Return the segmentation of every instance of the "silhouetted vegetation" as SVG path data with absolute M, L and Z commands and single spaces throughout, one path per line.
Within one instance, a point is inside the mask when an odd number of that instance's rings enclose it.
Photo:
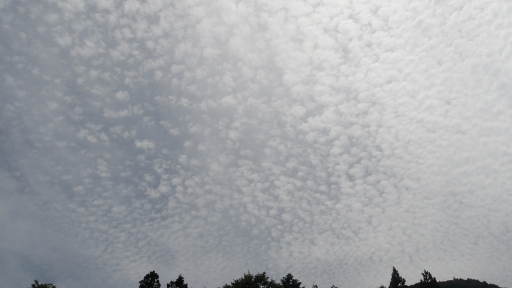
M 222 288 L 280 288 L 281 286 L 276 282 L 268 277 L 265 272 L 253 275 L 249 272 L 244 274 L 241 278 L 233 280 L 230 284 L 225 284 Z
M 423 279 L 420 280 L 420 288 L 440 288 L 440 286 L 436 278 L 431 275 L 431 273 L 425 270 L 424 270 L 423 274 L 422 272 Z
M 389 288 L 398 288 L 405 287 L 406 280 L 400 276 L 400 275 L 396 269 L 397 268 L 393 267 L 390 283 L 388 287 Z
M 160 282 L 159 281 L 159 275 L 154 271 L 150 271 L 139 283 L 139 288 L 160 288 L 161 286 Z
M 499 286 L 494 284 L 490 284 L 485 281 L 481 281 L 473 279 L 463 279 L 453 278 L 453 280 L 443 281 L 438 282 L 439 287 L 442 288 L 500 288 Z M 421 288 L 421 282 L 410 286 L 408 287 L 412 288 Z
M 28 288 L 57 288 L 54 284 L 48 283 L 39 283 L 38 280 L 34 280 L 34 284 L 33 284 Z
M 301 287 L 301 283 L 299 280 L 295 279 L 294 278 L 292 274 L 288 273 L 286 276 L 281 279 L 281 287 L 284 288 L 303 288 L 305 287 Z
M 188 288 L 188 284 L 184 282 L 184 277 L 180 274 L 176 280 L 177 281 L 171 281 L 167 284 L 167 288 Z
M 429 272 L 425 270 L 421 273 L 422 277 L 418 283 L 409 286 L 405 285 L 406 279 L 402 278 L 395 267 L 393 267 L 389 286 L 380 285 L 378 288 L 465 288 L 501 288 L 494 284 L 489 284 L 486 282 L 473 279 L 463 279 L 453 278 L 453 280 L 443 281 L 438 282 L 436 278 Z M 229 284 L 225 284 L 218 288 L 305 288 L 299 280 L 295 279 L 293 275 L 289 273 L 281 279 L 279 283 L 267 276 L 265 272 L 254 274 L 247 272 L 242 277 L 235 279 Z M 150 271 L 139 283 L 139 288 L 160 288 L 159 275 L 154 271 Z M 171 281 L 167 284 L 167 288 L 187 288 L 189 287 L 181 273 L 175 281 Z M 50 283 L 44 283 L 40 284 L 36 279 L 30 288 L 58 288 Z M 312 284 L 312 288 L 319 288 L 316 284 Z M 331 288 L 338 288 L 332 284 Z

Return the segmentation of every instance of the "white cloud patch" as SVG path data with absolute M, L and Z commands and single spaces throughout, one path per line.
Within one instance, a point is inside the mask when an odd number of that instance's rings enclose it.
M 10 286 L 28 285 L 33 278 L 48 278 L 59 286 L 90 287 L 102 282 L 116 288 L 137 283 L 150 269 L 159 272 L 163 284 L 182 274 L 193 287 L 217 287 L 247 272 L 266 271 L 277 280 L 289 271 L 306 285 L 371 286 L 387 282 L 391 266 L 395 265 L 411 285 L 425 268 L 441 281 L 454 277 L 475 278 L 510 287 L 510 233 L 511 179 L 512 103 L 508 94 L 511 89 L 511 5 L 505 1 L 446 1 L 385 3 L 377 1 L 257 1 L 240 3 L 220 1 L 124 1 L 42 1 L 35 4 L 24 1 L 0 2 L 2 53 L 0 81 L 3 88 L 0 118 L 0 190 L 3 197 L 0 226 L 10 237 L 0 243 L 0 250 L 7 251 L 10 260 L 0 260 L 0 266 Z M 28 231 L 36 226 L 43 240 L 39 246 L 27 242 Z M 47 250 L 55 251 L 49 265 L 43 265 Z M 77 260 L 62 261 L 73 250 Z

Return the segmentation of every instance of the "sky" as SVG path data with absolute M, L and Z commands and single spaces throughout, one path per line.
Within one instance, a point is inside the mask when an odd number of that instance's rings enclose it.
M 133 287 L 150 271 L 156 270 L 163 285 L 182 274 L 191 288 L 216 288 L 245 274 L 264 272 L 277 281 L 290 272 L 307 287 L 375 287 L 388 284 L 393 265 L 410 285 L 419 281 L 424 268 L 439 280 L 471 278 L 512 288 L 512 81 L 512 2 L 505 0 L 358 1 L 338 0 L 241 1 L 229 0 L 125 0 L 0 0 L 0 276 L 3 288 L 28 287 L 35 279 L 56 284 L 58 288 Z

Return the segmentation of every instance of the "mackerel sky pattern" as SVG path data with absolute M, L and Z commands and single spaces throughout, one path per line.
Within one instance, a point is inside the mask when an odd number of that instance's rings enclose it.
M 191 287 L 216 288 L 247 272 L 265 272 L 276 280 L 291 272 L 304 286 L 373 287 L 388 283 L 393 265 L 410 284 L 418 282 L 424 268 L 440 280 L 474 278 L 512 288 L 512 145 L 512 2 L 504 0 L 334 1 L 207 0 L 167 1 L 0 0 L 0 277 L 3 287 L 28 287 L 34 278 L 60 287 L 136 287 L 145 274 L 156 269 L 163 284 L 176 279 L 180 272 Z

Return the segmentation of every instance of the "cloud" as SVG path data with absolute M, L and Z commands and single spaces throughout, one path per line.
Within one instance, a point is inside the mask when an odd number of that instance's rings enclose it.
M 368 286 L 386 282 L 393 264 L 410 283 L 415 283 L 424 268 L 441 280 L 454 277 L 477 278 L 506 287 L 510 277 L 505 257 L 510 250 L 510 149 L 512 113 L 509 97 L 510 61 L 509 4 L 498 1 L 492 5 L 483 1 L 396 3 L 333 1 L 272 2 L 192 1 L 173 3 L 53 1 L 31 3 L 20 1 L 0 4 L 2 24 L 1 80 L 4 90 L 0 120 L 2 196 L 1 227 L 10 234 L 0 247 L 9 256 L 0 263 L 10 286 L 26 285 L 34 278 L 49 279 L 59 286 L 88 287 L 101 282 L 104 287 L 119 287 L 136 283 L 148 272 L 155 269 L 166 283 L 182 273 L 192 286 L 219 286 L 249 271 L 265 271 L 277 279 L 290 272 L 306 284 Z M 37 245 L 29 244 L 30 230 L 42 235 Z

